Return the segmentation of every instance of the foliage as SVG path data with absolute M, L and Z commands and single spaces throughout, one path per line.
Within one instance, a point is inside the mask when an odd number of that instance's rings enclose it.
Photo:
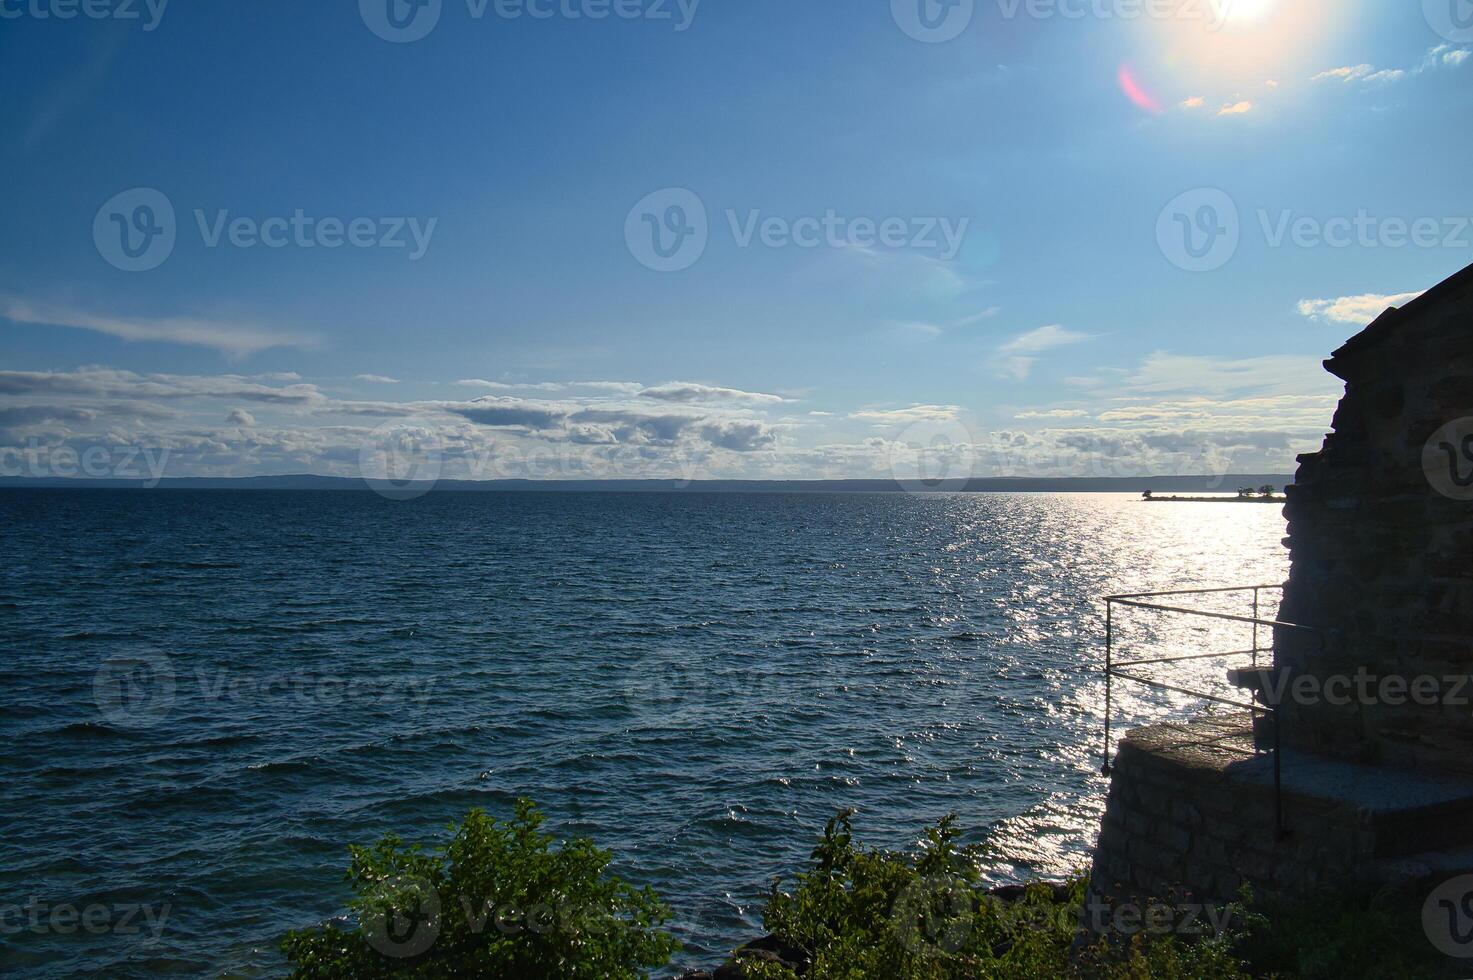
M 1265 904 L 1240 942 L 1240 949 L 1254 965 L 1256 974 L 1319 980 L 1339 980 L 1344 977 L 1367 976 L 1395 980 L 1446 975 L 1448 963 L 1439 959 L 1424 933 L 1419 901 L 1392 892 L 1378 895 L 1327 893 L 1314 902 Z
M 554 851 L 554 839 L 540 830 L 544 818 L 530 801 L 518 801 L 513 819 L 502 824 L 473 809 L 448 842 L 431 855 L 390 835 L 373 847 L 351 847 L 350 881 L 356 896 L 350 905 L 357 925 L 351 930 L 330 925 L 289 933 L 282 945 L 297 977 L 331 980 L 393 976 L 423 978 L 471 977 L 514 980 L 638 978 L 646 969 L 666 965 L 679 944 L 660 928 L 670 913 L 649 888 L 636 888 L 606 872 L 612 856 L 585 839 L 573 840 Z
M 862 849 L 855 845 L 849 812 L 831 819 L 812 857 L 813 869 L 798 876 L 796 890 L 785 894 L 775 882 L 763 918 L 768 929 L 785 944 L 803 952 L 810 961 L 806 980 L 858 980 L 882 976 L 891 980 L 987 980 L 1007 978 L 1051 978 L 1085 974 L 1119 980 L 1189 977 L 1204 980 L 1246 977 L 1232 953 L 1232 935 L 1188 942 L 1171 935 L 1138 936 L 1128 943 L 1099 943 L 1071 952 L 1086 893 L 1086 878 L 1077 875 L 1059 895 L 1051 885 L 1034 884 L 1012 903 L 988 895 L 980 888 L 978 849 L 959 846 L 954 817 L 942 819 L 911 854 Z M 792 980 L 797 974 L 783 965 L 767 962 L 744 965 L 750 980 Z

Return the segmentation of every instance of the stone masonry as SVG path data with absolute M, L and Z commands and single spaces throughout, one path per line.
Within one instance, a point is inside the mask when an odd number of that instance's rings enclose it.
M 1373 886 L 1439 871 L 1473 872 L 1473 683 L 1464 682 L 1473 672 L 1473 272 L 1472 266 L 1399 309 L 1389 310 L 1325 362 L 1347 386 L 1322 450 L 1304 456 L 1286 506 L 1292 567 L 1278 619 L 1318 629 L 1316 634 L 1277 629 L 1274 667 L 1257 682 L 1280 685 L 1283 795 L 1275 798 L 1272 755 L 1261 751 L 1247 716 L 1215 716 L 1134 730 L 1120 741 L 1093 871 L 1095 893 L 1104 898 L 1193 895 L 1200 901 L 1230 901 L 1244 882 L 1261 895 L 1304 896 L 1326 887 Z M 1308 678 L 1315 697 L 1296 697 L 1294 681 Z

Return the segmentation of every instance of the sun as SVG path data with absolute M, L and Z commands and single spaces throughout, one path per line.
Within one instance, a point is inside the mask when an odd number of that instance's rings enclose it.
M 1272 11 L 1279 0 L 1215 0 L 1222 20 L 1231 23 L 1245 24 L 1256 22 Z

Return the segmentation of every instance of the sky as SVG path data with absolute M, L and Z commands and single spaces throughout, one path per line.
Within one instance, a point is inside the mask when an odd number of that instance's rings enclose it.
M 298 473 L 399 478 L 935 478 L 1293 472 L 1295 454 L 1318 448 L 1342 388 L 1320 361 L 1387 306 L 1403 302 L 1472 262 L 1473 2 L 1460 0 L 412 0 L 190 4 L 160 0 L 0 0 L 0 195 L 0 476 L 237 476 Z

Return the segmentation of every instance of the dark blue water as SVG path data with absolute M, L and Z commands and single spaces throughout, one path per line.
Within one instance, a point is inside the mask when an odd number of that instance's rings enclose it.
M 366 492 L 0 491 L 0 613 L 8 671 L 0 698 L 0 967 L 43 975 L 280 974 L 279 934 L 341 913 L 347 845 L 391 832 L 430 842 L 472 805 L 505 815 L 518 795 L 537 799 L 560 834 L 590 836 L 616 853 L 622 874 L 653 885 L 676 910 L 687 962 L 702 963 L 757 931 L 768 878 L 800 868 L 827 816 L 850 806 L 867 841 L 899 846 L 947 811 L 995 852 L 991 875 L 1058 874 L 1082 863 L 1101 804 L 1098 596 L 1114 591 L 1283 580 L 1278 508 L 1155 504 L 1110 495 L 438 495 L 397 503 Z M 67 908 L 93 915 L 90 926 L 68 921 Z

